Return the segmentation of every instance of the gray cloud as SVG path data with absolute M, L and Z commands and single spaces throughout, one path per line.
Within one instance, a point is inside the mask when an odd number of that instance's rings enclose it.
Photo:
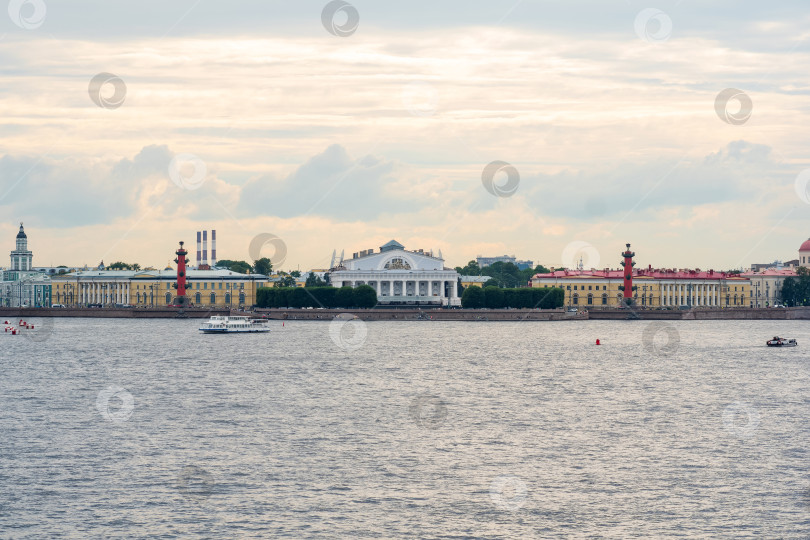
M 408 189 L 401 190 L 396 187 L 403 176 L 396 163 L 369 156 L 354 160 L 341 145 L 332 145 L 322 153 L 310 159 L 287 177 L 281 180 L 266 176 L 250 180 L 242 189 L 238 210 L 249 215 L 270 215 L 288 218 L 303 215 L 316 215 L 327 216 L 346 221 L 374 219 L 383 214 L 416 211 L 421 207 Z
M 519 192 L 543 215 L 560 218 L 595 221 L 622 217 L 632 210 L 639 216 L 665 208 L 690 207 L 706 204 L 745 200 L 749 201 L 762 191 L 762 183 L 768 178 L 787 185 L 792 171 L 772 160 L 770 147 L 743 141 L 735 141 L 701 160 L 651 159 L 645 162 L 622 163 L 607 169 L 567 171 L 552 175 L 527 174 L 522 180 Z

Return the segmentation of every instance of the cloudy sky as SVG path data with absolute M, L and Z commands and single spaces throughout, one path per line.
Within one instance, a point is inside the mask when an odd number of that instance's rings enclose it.
M 116 2 L 97 0 L 11 0 L 0 21 L 0 212 L 0 245 L 11 251 L 19 222 L 24 220 L 35 265 L 75 265 L 122 260 L 160 267 L 170 260 L 179 239 L 194 244 L 196 230 L 217 229 L 219 258 L 248 259 L 256 236 L 274 234 L 286 243 L 285 269 L 325 268 L 334 249 L 350 252 L 379 246 L 394 237 L 409 248 L 441 249 L 449 266 L 461 265 L 478 255 L 512 254 L 551 266 L 569 265 L 583 256 L 586 266 L 616 267 L 625 243 L 632 242 L 640 266 L 724 268 L 796 257 L 798 245 L 810 235 L 810 150 L 810 7 L 804 2 L 711 1 L 566 1 L 560 0 L 353 2 L 244 0 L 232 3 L 207 0 Z M 275 256 L 270 243 L 259 254 Z

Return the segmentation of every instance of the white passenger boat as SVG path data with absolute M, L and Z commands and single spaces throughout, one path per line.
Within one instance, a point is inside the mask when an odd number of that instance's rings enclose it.
M 767 341 L 766 345 L 770 347 L 793 347 L 797 346 L 797 339 L 791 339 L 783 338 L 776 336 L 772 339 Z
M 244 316 L 212 316 L 209 320 L 202 324 L 199 329 L 202 333 L 211 334 L 240 333 L 269 332 L 270 330 L 267 324 L 267 320 L 259 319 L 254 319 Z

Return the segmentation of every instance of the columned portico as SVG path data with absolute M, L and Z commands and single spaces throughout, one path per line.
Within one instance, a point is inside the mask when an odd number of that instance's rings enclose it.
M 380 248 L 379 252 L 368 250 L 357 253 L 352 259 L 344 261 L 330 271 L 331 283 L 337 287 L 348 285 L 355 287 L 364 283 L 371 285 L 377 292 L 379 304 L 388 304 L 450 306 L 460 305 L 457 285 L 458 275 L 455 270 L 445 269 L 443 258 L 433 256 L 432 251 L 417 250 L 409 251 L 396 241 L 392 241 Z

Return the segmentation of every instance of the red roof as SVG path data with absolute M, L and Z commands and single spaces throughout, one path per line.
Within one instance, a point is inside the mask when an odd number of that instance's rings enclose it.
M 810 239 L 808 239 L 800 246 L 799 251 L 810 251 Z

